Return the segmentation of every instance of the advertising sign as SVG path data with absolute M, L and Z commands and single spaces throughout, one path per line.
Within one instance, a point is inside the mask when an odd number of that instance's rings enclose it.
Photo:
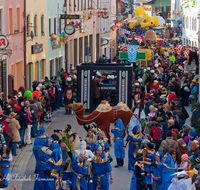
M 9 42 L 6 36 L 4 35 L 0 35 L 0 50 L 5 49 L 8 47 L 9 43 Z

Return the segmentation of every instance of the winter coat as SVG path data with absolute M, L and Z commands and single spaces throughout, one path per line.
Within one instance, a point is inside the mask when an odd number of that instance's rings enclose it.
M 173 148 L 176 152 L 178 156 L 179 152 L 179 149 L 178 144 L 174 139 L 173 141 L 172 137 L 168 137 L 164 140 L 163 140 L 160 146 L 159 151 L 161 151 L 163 154 L 164 156 L 167 152 L 167 150 L 168 152 L 170 148 Z
M 18 119 L 16 120 L 18 120 L 22 130 L 25 129 L 26 119 L 26 118 L 21 110 L 20 110 L 16 112 L 18 117 Z
M 37 121 L 39 117 L 39 112 L 37 107 L 33 104 L 31 104 L 30 107 L 32 116 L 32 120 L 34 123 L 37 122 Z
M 200 153 L 199 148 L 194 149 L 196 150 L 191 150 L 188 152 L 188 156 L 190 156 L 195 155 L 197 159 L 199 156 L 200 158 Z
M 20 127 L 21 128 L 18 121 L 14 118 L 10 118 L 9 125 L 10 130 L 11 132 L 12 138 L 12 142 L 17 142 L 21 141 L 21 140 L 19 132 Z
M 151 112 L 150 111 L 149 109 L 150 105 L 152 105 L 152 102 L 149 102 L 145 104 L 145 106 L 144 111 L 146 116 L 149 116 L 147 115 Z
M 28 125 L 32 125 L 32 121 L 31 118 L 30 113 L 26 112 L 27 124 Z
M 4 119 L 2 123 L 3 133 L 4 137 L 6 141 L 11 141 L 12 135 L 11 137 L 11 132 L 8 124 Z
M 184 154 L 188 154 L 188 149 L 185 143 L 184 145 L 182 145 L 179 149 L 180 151 L 177 157 L 177 164 L 179 165 L 181 162 L 181 156 Z

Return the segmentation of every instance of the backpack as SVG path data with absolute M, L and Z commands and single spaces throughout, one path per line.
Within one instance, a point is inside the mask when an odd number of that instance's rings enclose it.
M 168 139 L 164 140 L 167 142 L 167 147 L 165 152 L 167 153 L 168 151 L 168 153 L 172 150 L 174 150 L 174 143 L 170 144 L 167 140 Z
M 161 136 L 161 131 L 159 127 L 157 126 L 154 127 L 153 125 L 152 129 L 153 139 L 156 140 L 160 140 Z

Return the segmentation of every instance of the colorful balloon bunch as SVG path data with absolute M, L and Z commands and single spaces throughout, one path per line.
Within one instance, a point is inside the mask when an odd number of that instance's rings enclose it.
M 135 26 L 131 23 L 130 25 L 129 25 L 130 30 L 131 29 Z
M 60 40 L 63 44 L 63 45 L 67 43 L 68 41 L 67 35 L 68 37 L 68 35 L 64 33 L 66 32 L 61 32 L 63 33 L 60 35 Z
M 58 47 L 60 43 L 60 42 L 59 38 L 56 37 L 54 33 L 53 34 L 52 32 L 51 37 L 52 46 Z
M 119 29 L 119 25 L 114 25 L 110 28 L 113 32 L 114 31 L 118 29 Z
M 79 22 L 77 21 L 70 21 L 69 23 L 73 25 L 74 27 L 78 29 L 79 27 Z
M 121 22 L 123 21 L 122 18 L 118 18 L 118 21 Z
M 187 0 L 187 2 L 182 3 L 183 8 L 187 9 L 186 10 L 190 7 L 188 6 L 194 7 L 197 3 L 197 1 L 193 1 L 195 0 L 191 1 L 193 0 Z
M 103 11 L 98 11 L 98 17 L 101 18 L 103 17 Z

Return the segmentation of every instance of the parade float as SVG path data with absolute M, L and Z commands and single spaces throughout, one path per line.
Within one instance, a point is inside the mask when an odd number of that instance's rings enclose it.
M 154 16 L 150 17 L 150 16 L 146 14 L 144 8 L 142 6 L 138 6 L 135 11 L 135 18 L 138 20 L 132 24 L 132 27 L 141 26 L 142 28 L 147 27 L 159 27 L 157 26 L 164 27 L 165 25 L 165 21 L 163 17 L 159 16 Z

